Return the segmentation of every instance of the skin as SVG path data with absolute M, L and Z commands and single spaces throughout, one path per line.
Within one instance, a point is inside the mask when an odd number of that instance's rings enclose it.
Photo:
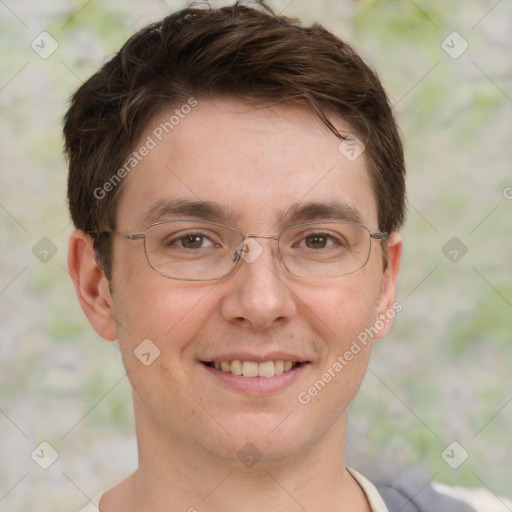
M 153 271 L 146 261 L 143 244 L 114 236 L 112 290 L 95 260 L 91 241 L 83 232 L 74 231 L 69 242 L 69 266 L 83 310 L 96 332 L 106 340 L 118 340 L 133 392 L 139 450 L 139 470 L 103 497 L 100 509 L 105 512 L 190 510 L 209 511 L 370 511 L 365 495 L 344 466 L 347 407 L 357 392 L 368 364 L 371 342 L 307 405 L 299 404 L 297 394 L 309 388 L 366 327 L 373 326 L 380 315 L 393 308 L 402 246 L 400 235 L 394 232 L 387 242 L 374 242 L 368 264 L 358 273 L 329 279 L 305 279 L 288 274 L 276 256 L 276 241 L 258 238 L 264 252 L 252 263 L 242 262 L 231 275 L 215 281 L 190 282 L 167 279 Z M 310 110 L 296 104 L 257 108 L 233 99 L 198 99 L 198 104 L 136 168 L 126 180 L 118 208 L 116 229 L 123 233 L 141 233 L 155 219 L 145 220 L 146 213 L 157 201 L 173 198 L 216 202 L 229 207 L 237 217 L 218 220 L 245 233 L 276 234 L 284 227 L 280 214 L 296 203 L 341 201 L 358 210 L 369 231 L 378 231 L 377 207 L 364 154 L 351 163 L 338 149 L 339 141 Z M 220 385 L 199 363 L 205 356 L 241 349 L 261 354 L 278 349 L 296 354 L 311 363 L 291 385 L 269 396 L 250 396 Z M 142 340 L 149 338 L 161 351 L 159 359 L 145 367 L 132 353 Z M 263 457 L 250 469 L 237 459 L 237 452 L 249 442 L 255 445 Z M 175 110 L 170 108 L 151 120 L 141 142 Z M 380 243 L 388 245 L 389 265 L 384 269 Z M 392 324 L 388 321 L 375 338 L 384 336 Z M 349 125 L 334 119 L 338 128 L 350 131 Z

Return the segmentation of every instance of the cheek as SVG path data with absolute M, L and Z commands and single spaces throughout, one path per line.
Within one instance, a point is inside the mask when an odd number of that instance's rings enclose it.
M 317 324 L 325 340 L 330 340 L 338 348 L 342 348 L 347 342 L 357 337 L 360 332 L 374 324 L 377 317 L 377 306 L 380 293 L 381 282 L 379 278 L 363 271 L 353 275 L 343 276 L 337 280 L 327 281 L 320 286 L 312 287 L 303 295 L 305 308 L 310 311 L 309 316 L 317 319 Z
M 114 268 L 113 281 L 113 292 L 114 312 L 117 322 L 120 347 L 123 352 L 133 351 L 143 340 L 150 339 L 164 353 L 182 351 L 211 312 L 207 298 L 213 284 L 183 282 L 166 278 L 153 271 L 147 262 L 142 248 L 138 254 L 119 254 Z
M 211 285 L 200 288 L 167 279 L 154 273 L 154 277 L 148 276 L 142 281 L 133 282 L 125 289 L 121 288 L 118 293 L 123 297 L 114 298 L 115 312 L 122 326 L 118 327 L 119 343 L 122 359 L 135 395 L 148 405 L 147 412 L 154 416 L 157 422 L 175 412 L 174 404 L 179 403 L 180 416 L 194 415 L 194 408 L 187 393 L 183 391 L 182 384 L 188 382 L 191 369 L 196 362 L 190 355 L 195 346 L 194 341 L 198 339 L 202 327 L 212 314 L 212 306 L 207 299 Z M 169 409 L 162 409 L 162 397 L 174 397 L 169 400 Z
M 332 282 L 315 291 L 310 291 L 305 309 L 309 309 L 309 314 L 324 342 L 324 352 L 307 387 L 297 397 L 300 404 L 306 406 L 311 414 L 323 418 L 323 424 L 326 428 L 337 420 L 341 411 L 345 410 L 356 394 L 364 377 L 370 357 L 373 337 L 368 334 L 376 319 L 380 282 L 377 276 L 362 272 L 349 276 L 345 276 L 338 283 Z

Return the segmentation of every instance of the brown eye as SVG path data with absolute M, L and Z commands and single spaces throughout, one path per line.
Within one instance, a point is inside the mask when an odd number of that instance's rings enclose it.
M 191 234 L 191 235 L 186 236 L 181 238 L 180 241 L 182 246 L 189 249 L 197 249 L 202 247 L 204 238 L 202 235 Z
M 324 235 L 318 234 L 314 234 L 316 235 L 310 235 L 305 238 L 305 243 L 308 248 L 315 249 L 322 249 L 326 247 L 328 243 L 328 237 Z

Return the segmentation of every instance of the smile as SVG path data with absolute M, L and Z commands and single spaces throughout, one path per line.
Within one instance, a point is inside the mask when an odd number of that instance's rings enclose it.
M 261 362 L 234 360 L 232 361 L 220 361 L 204 362 L 205 365 L 225 373 L 230 373 L 233 375 L 247 377 L 257 377 L 268 378 L 285 373 L 302 363 L 297 362 L 280 360 L 272 360 Z

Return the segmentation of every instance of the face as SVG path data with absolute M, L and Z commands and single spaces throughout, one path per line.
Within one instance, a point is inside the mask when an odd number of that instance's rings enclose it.
M 286 270 L 278 257 L 276 239 L 256 238 L 260 253 L 254 261 L 242 260 L 229 276 L 210 281 L 181 281 L 166 278 L 152 270 L 146 259 L 143 243 L 113 236 L 112 296 L 106 301 L 118 323 L 88 317 L 101 335 L 107 338 L 117 336 L 133 390 L 138 423 L 179 442 L 225 460 L 236 460 L 236 453 L 248 442 L 255 444 L 267 462 L 314 450 L 322 440 L 335 437 L 344 427 L 347 406 L 357 392 L 367 366 L 372 338 L 354 343 L 365 329 L 374 328 L 374 338 L 384 335 L 390 325 L 389 320 L 375 324 L 392 307 L 401 242 L 395 233 L 388 242 L 373 241 L 368 264 L 357 273 L 325 279 L 297 277 Z M 199 100 L 197 104 L 136 167 L 127 178 L 118 207 L 116 231 L 127 234 L 143 232 L 153 222 L 186 218 L 212 221 L 233 226 L 244 233 L 275 235 L 292 224 L 315 221 L 345 220 L 343 212 L 355 213 L 371 232 L 379 231 L 376 204 L 364 154 L 350 162 L 338 149 L 340 141 L 308 110 L 300 106 L 255 107 L 233 100 Z M 245 373 L 276 371 L 275 377 L 235 375 L 214 367 L 231 368 L 232 361 L 240 361 Z M 174 108 L 161 113 L 150 122 L 140 144 L 173 114 Z M 144 339 L 149 361 L 160 350 L 160 356 L 146 367 L 134 354 Z M 390 266 L 384 271 L 380 243 L 389 243 Z M 317 207 L 312 217 L 302 205 L 342 206 L 333 213 Z M 268 363 L 275 360 L 295 363 L 292 369 L 279 374 L 290 363 Z M 334 124 L 350 133 L 350 127 L 339 120 Z M 198 208 L 197 203 L 208 203 L 213 209 Z

